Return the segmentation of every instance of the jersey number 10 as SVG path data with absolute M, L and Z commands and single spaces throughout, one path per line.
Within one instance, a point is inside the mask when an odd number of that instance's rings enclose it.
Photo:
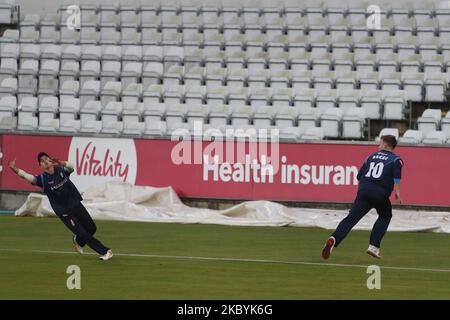
M 371 161 L 369 169 L 366 175 L 364 176 L 369 177 L 377 178 L 381 177 L 384 168 L 384 164 L 381 162 L 376 163 Z

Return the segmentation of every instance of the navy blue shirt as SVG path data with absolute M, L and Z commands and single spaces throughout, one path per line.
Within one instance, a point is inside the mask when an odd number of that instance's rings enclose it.
M 359 181 L 359 190 L 377 191 L 382 190 L 385 192 L 387 197 L 389 197 L 393 189 L 394 184 L 399 184 L 401 179 L 401 174 L 403 163 L 402 159 L 397 155 L 389 151 L 382 150 L 373 154 L 368 157 L 359 171 L 357 177 Z
M 44 192 L 47 196 L 52 207 L 56 214 L 60 215 L 69 211 L 79 204 L 83 200 L 78 190 L 69 178 L 70 174 L 62 166 L 54 167 L 55 171 L 54 174 L 49 174 L 45 172 L 40 175 L 35 176 L 36 180 L 36 185 L 42 188 Z

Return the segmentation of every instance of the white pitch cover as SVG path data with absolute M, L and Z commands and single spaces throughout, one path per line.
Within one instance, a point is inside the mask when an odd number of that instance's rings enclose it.
M 214 210 L 185 206 L 171 187 L 159 188 L 144 186 L 136 186 L 122 182 L 109 182 L 91 187 L 83 193 L 83 203 L 94 219 L 105 220 L 137 221 L 148 222 L 218 224 L 244 226 L 274 226 L 317 227 L 327 229 L 334 229 L 337 225 L 349 212 L 344 210 L 332 210 L 297 208 L 291 208 L 269 201 L 254 201 L 244 202 L 224 210 Z M 432 212 L 408 210 L 393 210 L 393 217 L 388 231 L 423 231 L 445 233 L 450 233 L 450 212 Z M 31 193 L 24 204 L 16 211 L 15 216 L 54 216 L 47 197 L 41 194 Z M 373 210 L 356 225 L 355 230 L 370 230 L 377 218 L 377 213 Z

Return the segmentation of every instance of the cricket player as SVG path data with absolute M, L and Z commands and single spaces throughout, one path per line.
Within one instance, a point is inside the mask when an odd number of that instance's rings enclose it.
M 380 249 L 380 243 L 388 228 L 392 215 L 392 207 L 389 198 L 394 189 L 395 198 L 398 203 L 401 203 L 400 184 L 403 162 L 401 158 L 393 152 L 397 144 L 396 138 L 391 135 L 386 135 L 381 137 L 379 147 L 379 151 L 373 154 L 368 157 L 359 171 L 357 177 L 359 181 L 359 186 L 356 198 L 347 217 L 342 220 L 333 234 L 327 240 L 322 252 L 323 259 L 328 259 L 333 248 L 338 246 L 345 238 L 351 230 L 360 220 L 364 216 L 374 207 L 378 214 L 378 218 L 374 225 L 371 233 L 369 245 L 367 253 L 372 256 L 379 259 L 381 258 Z
M 95 251 L 100 254 L 100 260 L 110 260 L 113 256 L 113 252 L 93 236 L 96 231 L 96 226 L 86 209 L 81 202 L 82 198 L 78 190 L 69 178 L 70 174 L 74 171 L 73 166 L 68 162 L 51 158 L 46 152 L 40 152 L 37 157 L 38 162 L 43 171 L 42 174 L 34 176 L 16 167 L 15 160 L 9 161 L 9 166 L 13 172 L 30 183 L 43 189 L 44 193 L 46 194 L 55 213 L 72 233 L 74 234 L 73 241 L 76 251 L 81 254 L 83 253 L 83 248 L 86 244 Z

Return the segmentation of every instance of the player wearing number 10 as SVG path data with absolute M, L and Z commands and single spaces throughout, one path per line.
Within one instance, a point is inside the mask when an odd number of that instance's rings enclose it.
M 359 171 L 357 177 L 359 181 L 359 186 L 356 198 L 347 217 L 342 220 L 335 231 L 327 240 L 322 252 L 322 258 L 328 259 L 333 248 L 338 246 L 362 217 L 368 213 L 370 209 L 375 208 L 379 216 L 372 229 L 369 246 L 367 253 L 376 258 L 381 258 L 380 251 L 380 243 L 388 228 L 392 215 L 392 207 L 389 198 L 394 189 L 396 200 L 401 204 L 400 187 L 401 172 L 403 164 L 402 159 L 397 155 L 392 152 L 397 144 L 396 138 L 391 135 L 381 136 L 379 148 L 379 151 L 373 154 L 368 157 Z

